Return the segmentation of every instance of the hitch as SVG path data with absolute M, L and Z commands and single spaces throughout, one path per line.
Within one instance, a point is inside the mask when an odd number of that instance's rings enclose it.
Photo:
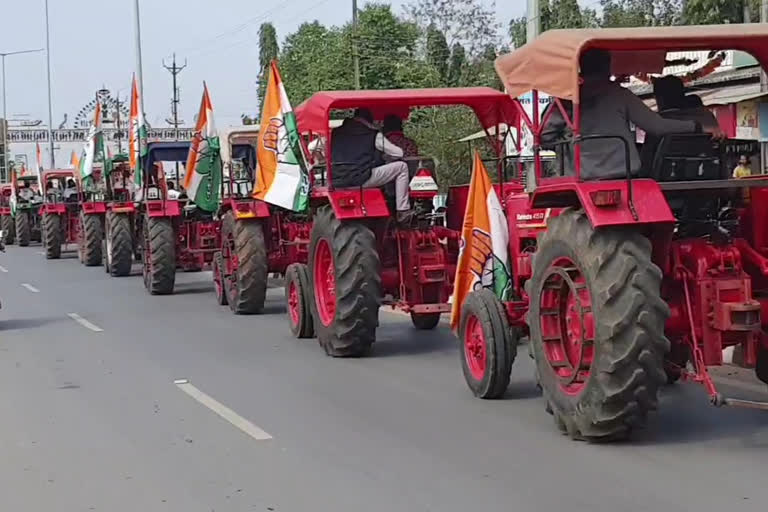
M 710 400 L 711 404 L 717 407 L 727 406 L 763 410 L 768 410 L 768 402 L 754 401 L 724 397 L 720 392 L 710 396 Z

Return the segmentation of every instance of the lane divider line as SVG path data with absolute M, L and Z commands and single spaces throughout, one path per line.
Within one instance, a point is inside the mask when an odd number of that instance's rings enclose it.
M 229 423 L 243 432 L 256 440 L 267 440 L 272 439 L 272 436 L 248 420 L 244 418 L 231 409 L 216 400 L 194 386 L 186 379 L 178 379 L 173 382 L 180 389 L 198 402 L 214 412 Z
M 8 273 L 8 269 L 1 265 L 0 266 L 0 272 L 4 273 Z
M 92 331 L 97 332 L 103 332 L 103 329 L 92 323 L 86 319 L 76 313 L 68 313 L 67 317 L 69 317 L 84 327 Z
M 41 291 L 30 284 L 26 283 L 21 283 L 21 286 L 33 293 L 38 293 Z
M 45 256 L 46 254 L 46 252 L 42 251 L 37 251 L 37 254 Z

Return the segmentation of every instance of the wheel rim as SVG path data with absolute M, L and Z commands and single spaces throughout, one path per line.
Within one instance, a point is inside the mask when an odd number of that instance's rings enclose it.
M 299 296 L 297 287 L 295 282 L 292 278 L 288 285 L 288 309 L 291 322 L 295 326 L 299 324 Z
M 336 306 L 335 283 L 335 269 L 332 252 L 326 239 L 320 239 L 315 250 L 313 261 L 314 265 L 313 280 L 316 304 L 321 322 L 325 326 L 329 326 L 333 321 L 335 317 Z
M 476 316 L 472 315 L 467 320 L 464 336 L 464 348 L 465 358 L 472 377 L 478 381 L 480 381 L 484 378 L 487 361 L 487 352 L 485 336 L 481 323 Z
M 591 374 L 594 355 L 595 324 L 592 308 L 592 299 L 584 276 L 575 263 L 569 258 L 563 256 L 552 263 L 546 273 L 540 299 L 540 324 L 544 354 L 551 369 L 557 377 L 560 390 L 569 395 L 577 395 L 583 390 Z

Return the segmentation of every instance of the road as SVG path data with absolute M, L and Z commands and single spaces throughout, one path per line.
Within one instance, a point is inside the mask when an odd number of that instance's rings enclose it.
M 759 411 L 710 408 L 702 390 L 687 383 L 664 389 L 660 412 L 632 443 L 597 445 L 575 442 L 558 433 L 533 383 L 533 369 L 525 349 L 521 349 L 506 398 L 495 402 L 471 398 L 461 373 L 454 339 L 445 325 L 430 333 L 414 332 L 407 317 L 382 312 L 379 341 L 371 358 L 339 361 L 326 357 L 315 341 L 292 339 L 285 321 L 281 287 L 270 288 L 266 315 L 239 318 L 215 304 L 209 273 L 178 274 L 176 295 L 156 298 L 145 294 L 140 277 L 110 278 L 99 268 L 83 268 L 70 252 L 63 260 L 46 262 L 39 247 L 11 247 L 0 258 L 0 412 L 0 510 L 9 511 L 364 511 L 471 511 L 486 510 L 545 511 L 764 511 L 768 500 L 768 414 Z M 728 377 L 737 387 L 723 390 L 754 398 L 768 398 L 758 384 Z

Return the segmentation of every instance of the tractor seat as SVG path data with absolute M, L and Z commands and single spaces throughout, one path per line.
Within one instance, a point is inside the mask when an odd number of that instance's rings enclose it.
M 673 134 L 659 138 L 651 137 L 647 138 L 641 152 L 642 175 L 660 182 L 679 181 L 714 180 L 723 178 L 723 168 L 720 155 L 720 145 L 717 141 L 713 141 L 709 134 Z

